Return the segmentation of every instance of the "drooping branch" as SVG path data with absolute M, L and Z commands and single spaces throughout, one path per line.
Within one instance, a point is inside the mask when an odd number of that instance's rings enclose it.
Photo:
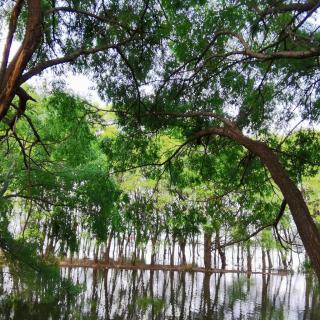
M 282 217 L 285 211 L 285 210 L 287 203 L 285 200 L 286 199 L 283 199 L 279 211 L 275 220 L 267 224 L 260 227 L 253 232 L 246 236 L 240 239 L 230 241 L 222 245 L 219 246 L 222 248 L 224 248 L 238 243 L 247 241 L 249 240 L 258 234 L 262 231 L 266 229 L 271 227 L 276 228 Z
M 130 171 L 138 169 L 145 167 L 155 166 L 160 167 L 165 165 L 168 163 L 181 152 L 182 149 L 192 141 L 195 139 L 192 137 L 186 141 L 179 146 L 168 158 L 161 162 L 151 163 L 147 163 L 122 169 L 121 170 L 117 170 L 110 172 L 110 175 L 114 174 L 119 173 Z
M 39 142 L 42 146 L 47 155 L 50 156 L 50 154 L 45 144 L 43 143 L 41 138 L 33 123 L 31 118 L 28 115 L 24 114 L 23 113 L 23 117 L 26 118 L 27 121 L 32 130 L 32 131 L 36 138 L 36 142 Z

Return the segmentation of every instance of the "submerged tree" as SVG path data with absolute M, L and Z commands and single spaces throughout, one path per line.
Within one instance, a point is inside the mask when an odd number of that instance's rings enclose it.
M 40 272 L 43 268 L 41 262 L 47 260 L 54 262 L 54 257 L 59 256 L 63 257 L 78 252 L 80 243 L 79 234 L 86 231 L 99 242 L 105 241 L 110 219 L 118 193 L 115 182 L 105 174 L 108 169 L 107 158 L 101 151 L 95 132 L 95 127 L 100 125 L 97 118 L 92 111 L 90 106 L 86 105 L 79 99 L 66 94 L 60 91 L 56 91 L 46 98 L 38 97 L 39 102 L 30 107 L 15 126 L 15 130 L 7 135 L 0 147 L 0 151 L 5 160 L 0 170 L 1 188 L 0 248 L 7 258 L 20 261 Z M 5 124 L 1 124 L 1 133 L 8 131 Z M 35 125 L 38 136 L 33 138 Z M 14 224 L 14 228 L 10 228 L 9 223 Z

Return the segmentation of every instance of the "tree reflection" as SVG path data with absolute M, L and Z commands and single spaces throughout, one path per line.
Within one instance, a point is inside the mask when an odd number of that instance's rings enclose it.
M 8 271 L 0 268 L 0 319 L 152 319 L 156 320 L 167 319 L 259 319 L 263 320 L 272 319 L 293 319 L 316 320 L 319 316 L 320 304 L 318 283 L 312 275 L 297 275 L 285 276 L 265 274 L 252 274 L 249 279 L 246 274 L 228 273 L 196 273 L 156 270 L 152 271 L 104 269 L 62 269 L 62 275 L 71 279 L 74 283 L 82 286 L 82 290 L 79 295 L 72 295 L 60 285 L 43 281 L 39 281 L 31 286 L 29 282 L 22 281 L 18 276 L 13 277 Z

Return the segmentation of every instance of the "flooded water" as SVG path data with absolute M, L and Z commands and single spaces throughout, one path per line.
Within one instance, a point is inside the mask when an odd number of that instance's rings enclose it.
M 79 268 L 72 269 L 68 268 L 61 269 L 62 276 L 78 285 L 79 294 L 73 295 L 68 294 L 59 289 L 58 285 L 38 282 L 22 283 L 17 277 L 13 278 L 5 267 L 1 272 L 0 291 L 0 319 L 149 319 L 281 319 L 309 319 L 316 320 L 320 319 L 320 300 L 319 287 L 315 278 L 310 275 L 299 274 L 289 275 L 274 275 L 264 276 L 260 274 L 254 274 L 249 277 L 245 274 L 228 273 L 224 274 L 215 273 L 211 274 L 165 271 L 99 270 Z

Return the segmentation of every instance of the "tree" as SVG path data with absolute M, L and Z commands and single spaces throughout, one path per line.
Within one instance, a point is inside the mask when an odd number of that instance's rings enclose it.
M 2 231 L 0 237 L 0 248 L 9 260 L 13 260 L 18 265 L 19 260 L 37 271 L 43 270 L 42 262 L 47 259 L 51 261 L 58 255 L 64 257 L 70 252 L 71 256 L 79 251 L 80 239 L 79 235 L 85 231 L 99 243 L 106 240 L 110 218 L 115 210 L 114 204 L 119 194 L 114 180 L 105 174 L 108 170 L 107 157 L 102 153 L 95 131 L 99 126 L 99 120 L 91 107 L 79 99 L 56 90 L 48 97 L 37 96 L 39 102 L 30 106 L 21 119 L 15 126 L 15 130 L 5 138 L 0 146 L 0 152 L 4 159 L 0 172 L 1 195 L 0 200 L 1 209 L 0 226 Z M 0 133 L 6 132 L 7 128 L 5 124 L 1 122 Z M 34 125 L 41 140 L 33 137 Z M 10 222 L 22 227 L 13 229 L 9 227 Z
M 214 4 L 204 1 L 189 1 L 181 2 L 163 1 L 161 7 L 165 23 L 166 33 L 163 37 L 152 64 L 148 64 L 149 69 L 139 83 L 141 87 L 149 86 L 149 92 L 145 92 L 144 96 L 123 95 L 122 87 L 131 83 L 130 77 L 123 77 L 128 68 L 126 64 L 120 65 L 124 70 L 116 80 L 116 84 L 111 81 L 108 86 L 114 97 L 114 108 L 123 119 L 122 123 L 129 134 L 149 130 L 153 132 L 163 130 L 178 129 L 188 144 L 196 141 L 200 144 L 210 144 L 213 136 L 220 136 L 225 142 L 229 139 L 241 145 L 249 151 L 248 163 L 257 157 L 268 171 L 289 207 L 304 245 L 318 275 L 320 278 L 320 236 L 303 197 L 297 185 L 300 181 L 298 171 L 289 173 L 285 165 L 285 157 L 282 153 L 282 143 L 275 143 L 273 134 L 275 129 L 290 125 L 293 121 L 315 123 L 319 122 L 319 106 L 317 62 L 320 53 L 317 26 L 312 20 L 320 3 L 313 1 L 275 5 L 258 2 L 245 1 L 238 5 L 227 1 Z M 134 65 L 132 70 L 142 75 L 138 65 Z M 129 61 L 134 58 L 128 49 L 126 53 Z M 131 112 L 138 122 L 129 121 Z M 142 117 L 143 129 L 138 125 Z M 308 159 L 302 158 L 302 162 L 307 163 Z M 299 144 L 296 149 L 303 145 Z
M 147 29 L 152 25 L 152 17 L 148 13 L 149 1 L 135 1 L 134 3 L 113 1 L 103 1 L 98 4 L 94 1 L 79 1 L 52 3 L 39 0 L 17 0 L 16 2 L 2 1 L 1 18 L 7 20 L 7 33 L 0 68 L 0 121 L 5 120 L 8 125 L 12 126 L 15 119 L 20 117 L 24 112 L 28 101 L 34 99 L 20 86 L 34 76 L 38 75 L 47 69 L 71 62 L 76 70 L 85 72 L 90 66 L 91 72 L 101 72 L 100 66 L 103 62 L 107 69 L 111 60 L 126 59 L 122 52 L 123 46 L 129 47 L 138 54 L 142 54 L 145 50 L 139 40 L 141 35 L 145 35 L 144 41 L 150 40 Z M 19 96 L 19 104 L 13 119 L 4 119 L 12 105 L 12 101 L 15 96 Z M 19 48 L 11 60 L 9 59 L 12 47 L 13 40 L 20 40 Z M 106 70 L 100 77 L 110 76 L 110 70 Z
M 276 4 L 272 3 L 245 1 L 235 5 L 233 1 L 208 2 L 203 0 L 177 1 L 108 1 L 99 3 L 87 1 L 75 2 L 55 6 L 38 0 L 18 1 L 12 6 L 6 1 L 4 8 L 10 12 L 8 23 L 8 33 L 0 69 L 0 119 L 13 131 L 15 122 L 25 111 L 27 102 L 33 98 L 20 86 L 27 80 L 47 69 L 71 62 L 74 71 L 90 71 L 94 74 L 102 98 L 111 98 L 119 117 L 119 122 L 126 134 L 146 137 L 148 133 L 163 130 L 172 130 L 187 140 L 180 148 L 196 141 L 200 144 L 210 144 L 213 136 L 220 136 L 227 148 L 229 139 L 249 150 L 247 162 L 259 158 L 280 190 L 291 211 L 302 240 L 320 279 L 320 237 L 298 186 L 299 173 L 287 172 L 280 144 L 276 144 L 272 134 L 275 126 L 288 126 L 296 117 L 314 123 L 319 122 L 318 64 L 317 60 L 320 54 L 319 37 L 316 24 L 313 19 L 319 7 L 318 1 L 297 2 Z M 9 63 L 9 55 L 14 35 L 21 38 L 21 46 Z M 18 104 L 13 103 L 14 96 L 18 96 Z

